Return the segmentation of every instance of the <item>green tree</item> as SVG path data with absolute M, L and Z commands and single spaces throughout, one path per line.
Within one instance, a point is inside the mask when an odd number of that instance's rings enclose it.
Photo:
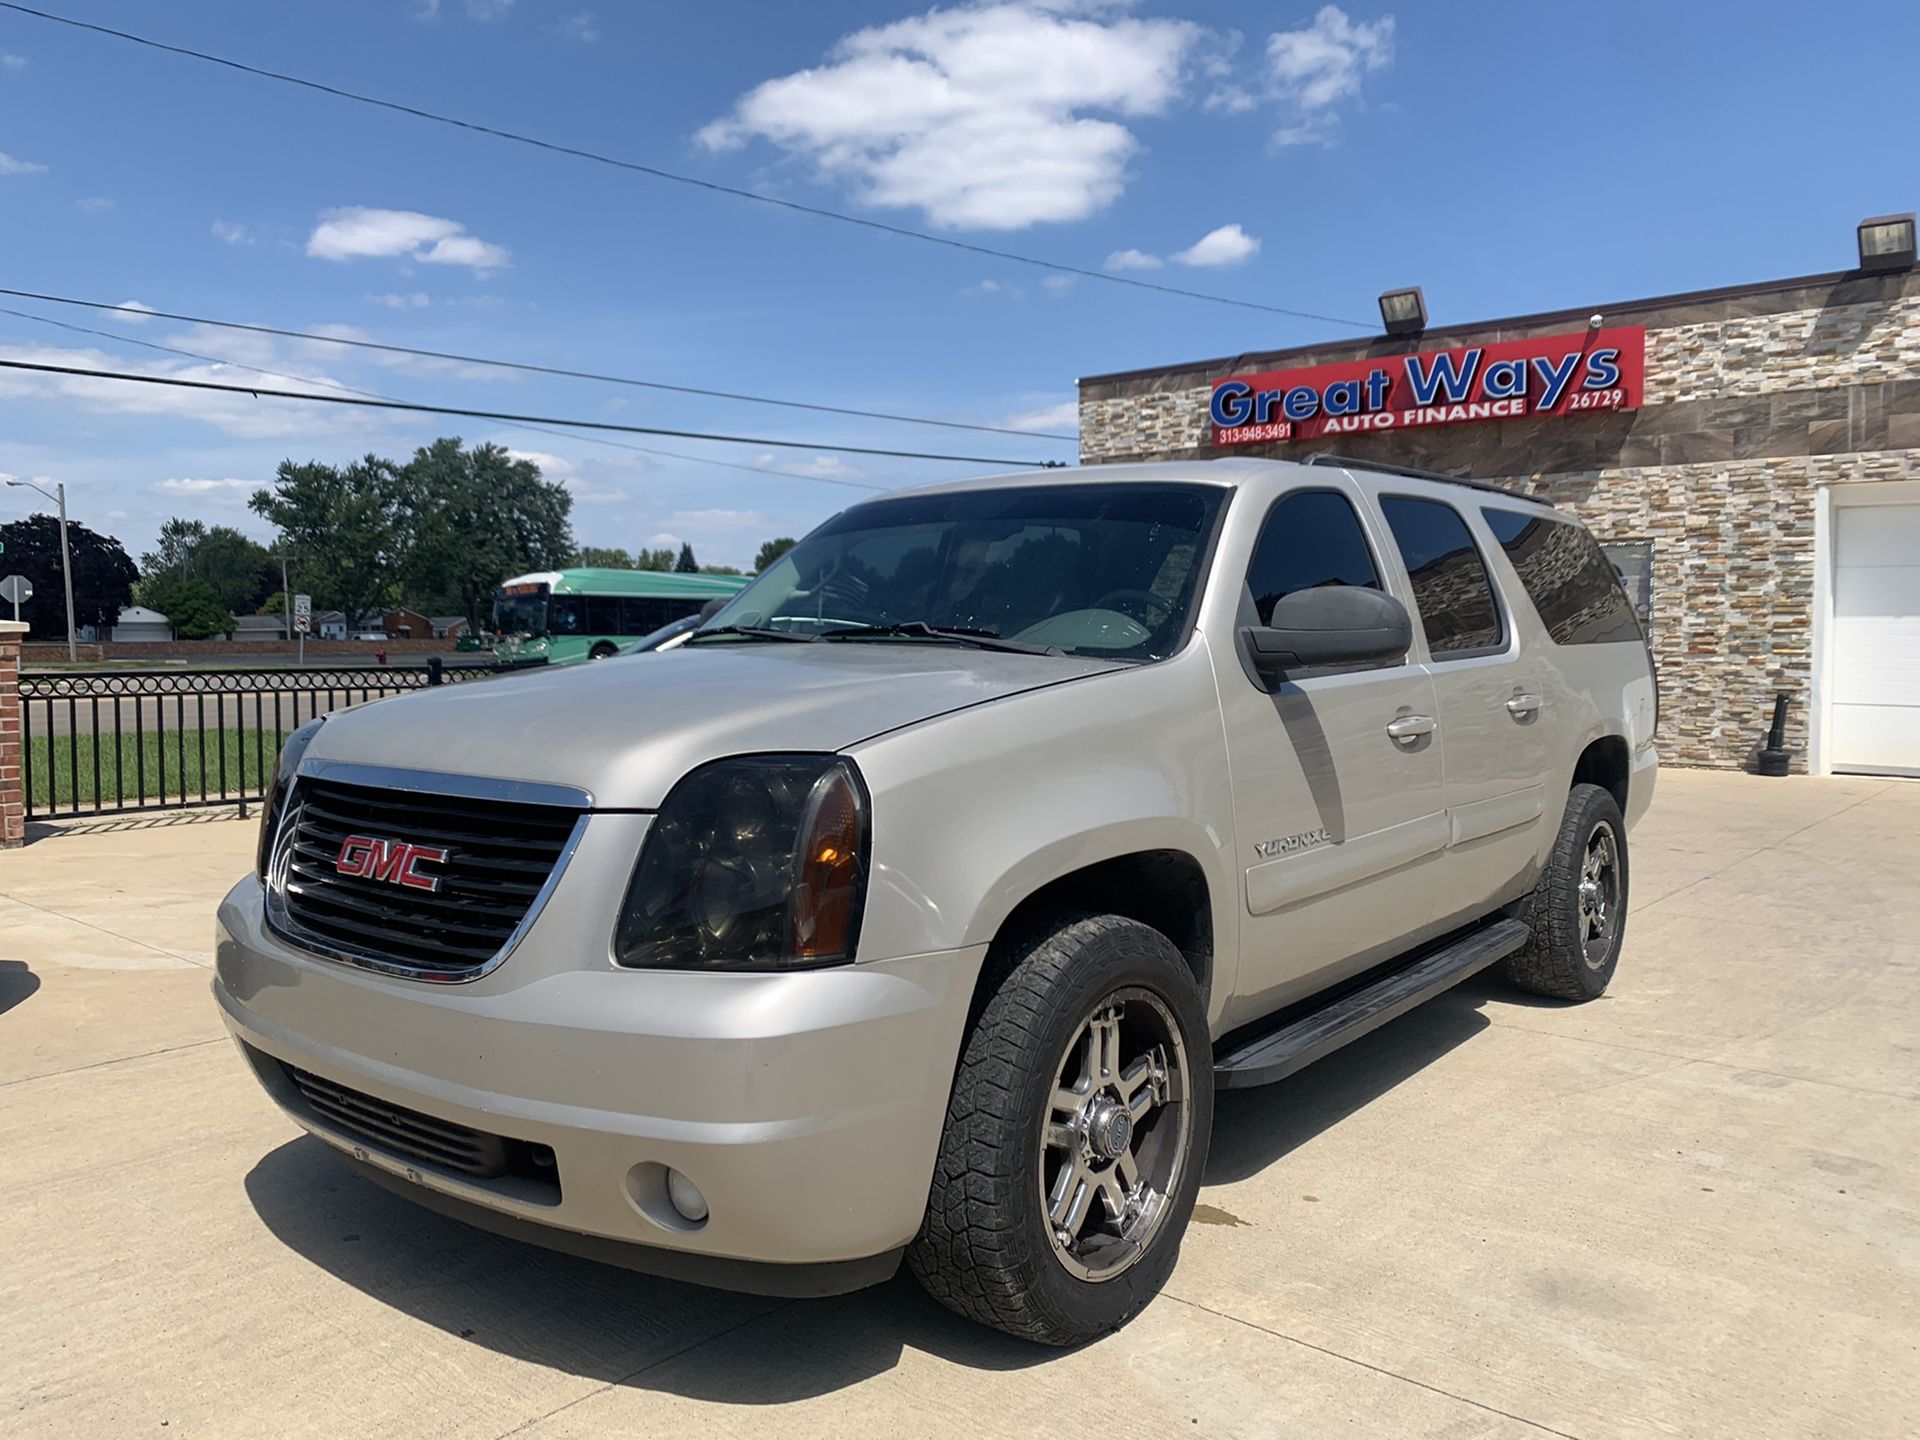
M 676 573 L 698 573 L 700 569 L 691 546 L 690 542 L 683 542 L 673 568 Z
M 224 609 L 235 614 L 254 613 L 268 594 L 277 592 L 280 585 L 280 568 L 265 548 L 233 527 L 216 525 L 209 528 L 193 554 L 189 573 L 211 585 Z
M 744 572 L 738 567 L 722 565 L 701 565 L 698 572 L 704 574 L 731 576 L 741 576 Z
M 490 444 L 465 449 L 458 438 L 444 437 L 417 451 L 399 472 L 397 518 L 408 539 L 403 573 L 408 592 L 419 600 L 448 606 L 475 623 L 491 611 L 492 595 L 502 580 L 515 574 L 561 567 L 576 553 L 570 524 L 571 494 L 560 484 L 544 480 L 537 465 Z
M 796 545 L 797 541 L 792 537 L 781 537 L 764 541 L 757 554 L 753 568 L 755 574 L 763 573 L 775 563 L 779 558 Z
M 159 531 L 157 551 L 143 554 L 140 561 L 140 571 L 143 577 L 167 572 L 182 576 L 190 575 L 193 557 L 198 547 L 207 537 L 207 528 L 203 522 L 176 517 L 165 521 Z
M 580 547 L 569 562 L 574 566 L 625 569 L 634 569 L 633 557 L 621 548 L 589 545 Z
M 278 549 L 290 554 L 294 589 L 314 595 L 316 609 L 340 609 L 354 626 L 365 613 L 386 610 L 398 595 L 403 546 L 400 470 L 391 462 L 371 454 L 343 468 L 316 462 L 282 461 L 271 487 L 255 492 L 248 505 L 279 530 Z
M 60 528 L 55 516 L 35 513 L 19 521 L 0 526 L 4 555 L 0 555 L 0 574 L 21 574 L 34 586 L 34 597 L 22 606 L 20 616 L 36 638 L 64 637 L 66 630 L 64 583 L 61 567 Z M 68 528 L 74 575 L 75 627 L 113 625 L 122 607 L 130 603 L 138 571 L 118 540 L 95 532 L 79 522 L 70 522 Z M 12 619 L 13 607 L 0 602 L 0 618 Z
M 646 571 L 665 572 L 671 571 L 675 568 L 676 552 L 670 548 L 649 549 L 643 548 L 635 553 L 635 568 Z
M 232 618 L 209 583 L 194 577 L 183 577 L 163 573 L 143 581 L 141 588 L 143 603 L 167 616 L 177 638 L 193 640 L 228 635 L 232 629 Z

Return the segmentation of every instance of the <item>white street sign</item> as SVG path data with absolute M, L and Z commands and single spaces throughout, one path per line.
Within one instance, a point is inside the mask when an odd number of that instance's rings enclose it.
M 294 627 L 296 632 L 303 635 L 311 631 L 311 596 L 297 593 L 294 597 Z

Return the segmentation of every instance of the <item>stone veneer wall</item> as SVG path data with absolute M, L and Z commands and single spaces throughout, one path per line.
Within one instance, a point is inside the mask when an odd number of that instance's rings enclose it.
M 1213 451 L 1206 408 L 1212 380 L 1227 374 L 1375 357 L 1582 328 L 1585 319 L 1564 315 L 1424 336 L 1413 344 L 1377 341 L 1082 382 L 1082 462 L 1259 455 L 1293 459 L 1321 449 L 1509 482 L 1573 511 L 1603 540 L 1653 541 L 1653 640 L 1662 678 L 1661 750 L 1679 764 L 1744 767 L 1764 735 L 1775 691 L 1790 693 L 1789 736 L 1796 769 L 1805 769 L 1810 691 L 1815 498 L 1817 486 L 1920 478 L 1920 278 L 1909 274 L 1787 283 L 1777 289 L 1615 308 L 1606 323 L 1648 325 L 1644 408 L 1619 415 L 1456 426 Z

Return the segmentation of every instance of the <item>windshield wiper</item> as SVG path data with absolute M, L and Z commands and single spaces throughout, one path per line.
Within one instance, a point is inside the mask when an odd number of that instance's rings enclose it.
M 735 625 L 727 625 L 710 629 L 698 630 L 692 633 L 684 643 L 689 644 L 695 643 L 707 637 L 721 635 L 736 635 L 751 639 L 811 643 L 822 637 L 817 635 L 766 627 Z
M 897 636 L 909 638 L 946 640 L 984 650 L 1015 653 L 1057 655 L 1064 653 L 1056 647 L 1039 645 L 1001 637 L 997 632 L 979 629 L 934 627 L 923 620 L 892 623 L 844 627 L 821 632 L 818 638 L 829 641 L 877 636 Z

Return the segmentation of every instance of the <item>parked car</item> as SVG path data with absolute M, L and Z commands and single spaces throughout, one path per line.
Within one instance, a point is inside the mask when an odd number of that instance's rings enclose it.
M 1372 467 L 1239 460 L 1024 474 L 886 495 L 839 513 L 655 662 L 490 679 L 336 712 L 290 737 L 263 822 L 258 867 L 219 908 L 215 991 L 225 1019 L 262 1084 L 295 1119 L 384 1186 L 486 1228 L 684 1278 L 774 1294 L 829 1294 L 885 1279 L 903 1259 L 932 1294 L 961 1314 L 1039 1342 L 1070 1345 L 1123 1324 L 1168 1277 L 1205 1171 L 1216 1089 L 1274 1082 L 1489 965 L 1530 994 L 1576 1003 L 1602 994 L 1620 958 L 1629 892 L 1628 834 L 1655 790 L 1656 683 L 1638 622 L 1594 539 L 1570 517 L 1517 493 Z
M 355 641 L 384 641 L 389 638 L 383 630 L 364 630 L 362 631 L 354 632 L 350 638 Z

